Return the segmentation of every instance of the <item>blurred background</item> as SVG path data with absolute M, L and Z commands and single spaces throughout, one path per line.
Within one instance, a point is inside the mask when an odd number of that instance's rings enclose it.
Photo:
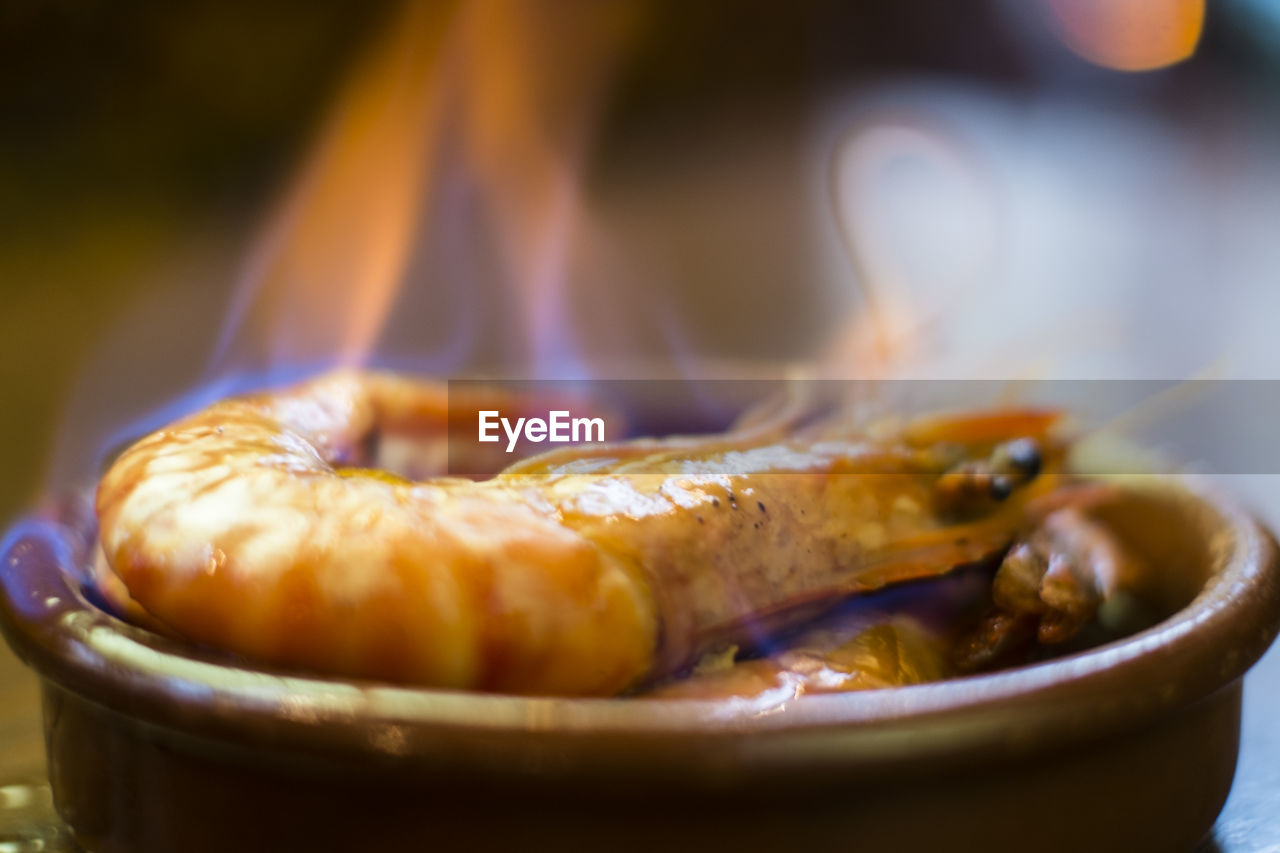
M 0 447 L 6 448 L 0 517 L 9 518 L 42 492 L 90 477 L 104 446 L 141 416 L 228 375 L 372 360 L 448 375 L 485 370 L 543 377 L 605 375 L 640 365 L 703 373 L 720 363 L 811 360 L 830 374 L 987 378 L 1102 378 L 1271 377 L 1280 373 L 1280 347 L 1272 344 L 1273 271 L 1280 268 L 1280 5 L 1262 0 L 1080 0 L 806 3 L 783 12 L 772 3 L 585 2 L 350 2 L 67 4 L 18 0 L 0 11 L 0 275 L 5 297 L 0 317 Z
M 957 378 L 1155 379 L 1280 377 L 1280 288 L 1280 4 L 1266 0 L 874 0 L 799 3 L 554 0 L 402 3 L 340 0 L 107 4 L 12 0 L 0 7 L 0 513 L 7 521 L 51 491 L 91 479 L 102 449 L 145 414 L 229 388 L 227 378 L 356 361 L 406 365 L 445 376 L 484 371 L 544 377 L 605 375 L 645 368 L 699 374 L 733 365 L 805 361 L 828 375 Z M 1238 486 L 1270 519 L 1280 518 L 1280 494 L 1271 477 L 1239 478 Z M 1280 826 L 1241 818 L 1218 834 L 1280 844 Z M 26 707 L 29 683 L 0 671 L 0 707 Z M 1249 751 L 1256 780 L 1230 806 L 1280 790 Z

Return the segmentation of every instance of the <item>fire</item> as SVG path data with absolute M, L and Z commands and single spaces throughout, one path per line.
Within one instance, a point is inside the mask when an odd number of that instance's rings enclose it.
M 322 363 L 359 364 L 369 360 L 400 291 L 414 274 L 410 260 L 423 246 L 431 215 L 443 215 L 432 198 L 446 174 L 479 198 L 481 244 L 495 247 L 513 315 L 524 318 L 527 356 L 553 360 L 569 338 L 564 327 L 563 285 L 581 210 L 579 178 L 593 113 L 609 69 L 634 29 L 635 5 L 504 0 L 479 4 L 443 3 L 409 0 L 342 90 L 308 158 L 268 223 L 246 269 L 215 361 L 214 370 Z M 465 270 L 439 268 L 450 261 L 436 258 L 433 269 L 458 289 L 470 286 Z
M 469 5 L 462 21 L 465 141 L 468 164 L 479 185 L 497 234 L 504 276 L 517 300 L 513 307 L 523 319 L 536 374 L 573 369 L 572 334 L 566 323 L 565 276 L 580 228 L 582 212 L 581 173 L 589 135 L 607 74 L 635 30 L 637 8 L 632 4 L 507 0 Z
M 432 131 L 440 104 L 434 73 L 440 58 L 448 18 L 423 3 L 410 3 L 379 46 L 358 69 L 338 99 L 312 153 L 266 229 L 248 264 L 218 360 L 242 359 L 248 352 L 270 364 L 330 360 L 345 363 L 361 362 L 370 350 L 402 279 L 435 136 Z

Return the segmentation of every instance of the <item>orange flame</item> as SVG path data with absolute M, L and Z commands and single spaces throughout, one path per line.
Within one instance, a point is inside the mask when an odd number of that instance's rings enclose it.
M 487 220 L 480 227 L 494 229 L 514 305 L 526 320 L 535 350 L 555 337 L 568 250 L 578 213 L 578 175 L 591 113 L 608 65 L 635 21 L 633 5 L 505 0 L 467 5 L 410 0 L 341 93 L 311 155 L 251 259 L 215 367 L 252 355 L 272 366 L 319 362 L 358 363 L 367 360 L 402 287 L 434 180 L 447 168 L 477 187 Z M 462 156 L 446 162 L 444 138 L 460 137 Z
M 439 106 L 434 73 L 448 18 L 425 3 L 408 3 L 397 23 L 345 86 L 309 158 L 251 258 L 230 329 L 240 338 L 224 342 L 220 356 L 239 355 L 256 346 L 273 365 L 283 360 L 358 362 L 369 353 L 403 276 L 431 152 L 433 117 Z
M 583 2 L 509 0 L 468 6 L 465 44 L 478 48 L 467 53 L 466 73 L 468 82 L 467 151 L 494 218 L 508 280 L 514 285 L 534 360 L 563 362 L 568 334 L 565 277 L 581 215 L 580 174 L 592 116 L 608 69 L 634 30 L 637 8 L 634 4 Z

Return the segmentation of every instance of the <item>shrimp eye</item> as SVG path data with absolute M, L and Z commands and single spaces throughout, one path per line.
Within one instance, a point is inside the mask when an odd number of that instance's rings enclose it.
M 1040 447 L 1034 439 L 1028 438 L 1023 438 L 1007 443 L 1004 447 L 1004 454 L 1010 465 L 1027 480 L 1033 479 L 1040 473 L 1043 462 Z

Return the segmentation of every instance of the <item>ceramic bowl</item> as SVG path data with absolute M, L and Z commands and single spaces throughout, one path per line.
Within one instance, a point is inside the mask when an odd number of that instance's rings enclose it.
M 1280 577 L 1273 538 L 1229 500 L 1194 480 L 1150 476 L 1131 478 L 1097 511 L 1154 567 L 1140 597 L 1167 616 L 1152 628 L 1104 646 L 1030 666 L 924 685 L 802 699 L 769 708 L 725 701 L 529 698 L 417 689 L 267 670 L 127 625 L 96 606 L 83 578 L 94 535 L 92 515 L 82 504 L 18 524 L 5 541 L 0 569 L 0 625 L 12 646 L 42 679 L 50 777 L 57 807 L 81 846 L 93 851 L 399 850 L 438 845 L 484 847 L 788 849 L 820 844 L 863 850 L 1175 850 L 1192 848 L 1209 830 L 1230 788 L 1238 751 L 1242 676 L 1273 640 L 1280 622 Z

